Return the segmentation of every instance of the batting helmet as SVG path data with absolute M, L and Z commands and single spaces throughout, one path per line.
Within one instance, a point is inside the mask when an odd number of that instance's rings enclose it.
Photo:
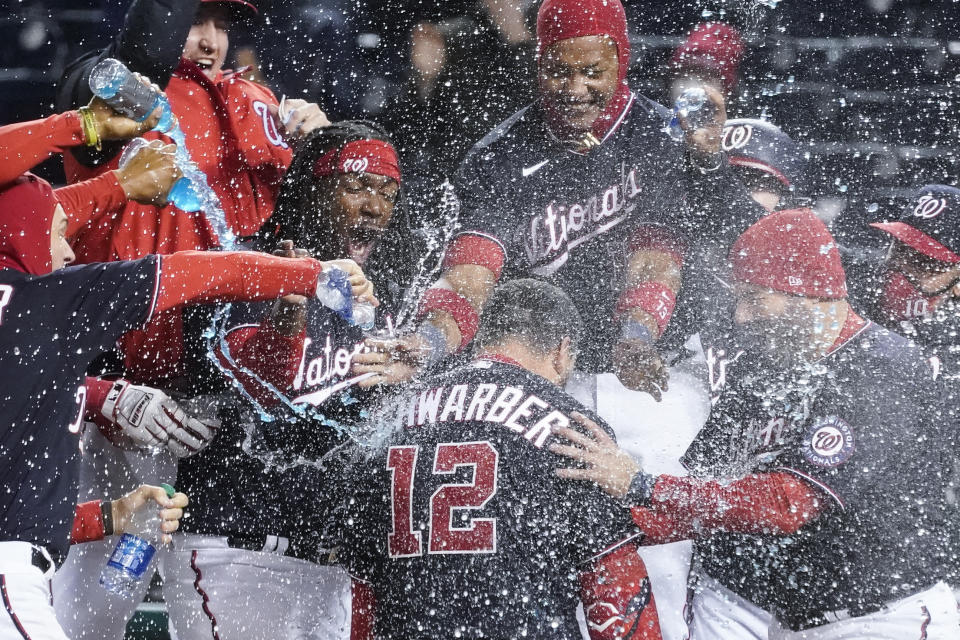
M 805 176 L 807 168 L 807 161 L 796 142 L 779 128 L 771 123 L 758 119 L 735 119 L 727 121 L 724 127 L 722 141 L 722 148 L 727 154 L 732 165 L 756 170 L 774 177 L 795 194 L 802 194 L 805 189 Z

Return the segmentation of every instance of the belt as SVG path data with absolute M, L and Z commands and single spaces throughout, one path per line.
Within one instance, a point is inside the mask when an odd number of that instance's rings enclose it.
M 333 551 L 329 549 L 313 549 L 309 550 L 300 548 L 295 544 L 291 544 L 290 538 L 269 534 L 262 536 L 226 536 L 227 545 L 231 548 L 242 549 L 296 558 L 320 564 L 333 564 Z

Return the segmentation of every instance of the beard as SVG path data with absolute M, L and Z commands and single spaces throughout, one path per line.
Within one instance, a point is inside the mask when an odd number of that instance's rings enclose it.
M 762 319 L 735 325 L 734 336 L 738 347 L 743 350 L 748 361 L 761 370 L 773 372 L 784 372 L 798 367 L 803 361 L 802 355 L 804 342 L 799 336 L 795 327 L 786 327 L 784 323 L 770 319 Z

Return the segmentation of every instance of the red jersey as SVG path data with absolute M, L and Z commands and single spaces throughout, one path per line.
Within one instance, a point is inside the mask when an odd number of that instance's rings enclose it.
M 292 152 L 275 125 L 268 106 L 278 104 L 273 93 L 265 87 L 242 78 L 235 72 L 221 73 L 211 82 L 193 62 L 182 60 L 166 88 L 166 95 L 185 135 L 192 159 L 206 175 L 208 182 L 221 201 L 229 227 L 240 237 L 253 235 L 271 215 L 282 176 L 292 159 Z M 74 235 L 74 248 L 78 263 L 100 262 L 138 258 L 150 254 L 167 254 L 184 250 L 204 250 L 219 246 L 216 235 L 202 212 L 186 213 L 169 204 L 162 208 L 130 202 L 118 214 L 102 216 Z M 182 321 L 178 310 L 159 315 L 143 329 L 124 336 L 123 344 L 128 375 L 145 382 L 180 375 L 183 350 Z M 71 154 L 65 154 L 65 168 L 69 182 L 85 180 L 117 167 L 118 158 L 95 168 L 83 166 Z M 151 132 L 145 138 L 170 140 L 159 133 Z

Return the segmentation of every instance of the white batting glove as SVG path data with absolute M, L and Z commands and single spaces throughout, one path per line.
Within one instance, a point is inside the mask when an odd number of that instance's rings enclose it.
M 201 421 L 186 414 L 173 399 L 159 389 L 133 384 L 121 379 L 115 382 L 101 408 L 101 413 L 109 420 L 119 426 L 123 433 L 139 445 L 147 447 L 164 447 L 178 458 L 189 457 L 206 447 L 212 440 L 220 426 L 219 421 L 213 420 Z

